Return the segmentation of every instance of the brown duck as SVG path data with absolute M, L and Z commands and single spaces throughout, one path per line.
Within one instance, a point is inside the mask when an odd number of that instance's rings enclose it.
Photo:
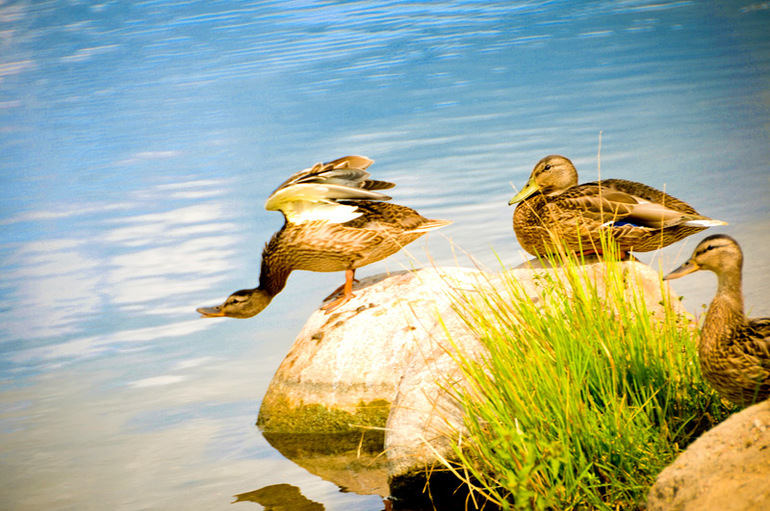
M 770 318 L 749 319 L 745 318 L 742 288 L 742 273 L 743 255 L 739 244 L 729 236 L 720 234 L 707 237 L 698 244 L 689 260 L 663 278 L 667 280 L 675 279 L 698 270 L 710 270 L 718 276 L 718 286 L 716 294 L 708 309 L 702 328 L 699 349 L 699 357 L 702 374 L 723 397 L 741 407 L 767 399 L 770 395 Z
M 711 226 L 726 224 L 701 215 L 690 205 L 663 192 L 641 183 L 618 179 L 610 179 L 578 185 L 578 173 L 571 161 L 563 156 L 552 155 L 544 158 L 537 163 L 523 189 L 510 200 L 509 204 L 519 203 L 513 217 L 514 230 L 521 247 L 532 255 L 544 255 L 557 252 L 559 244 L 564 244 L 568 250 L 578 253 L 601 253 L 601 234 L 606 231 L 624 256 L 631 251 L 646 252 L 664 247 Z
M 451 221 L 426 219 L 411 208 L 386 202 L 390 197 L 377 191 L 392 188 L 394 183 L 369 179 L 370 175 L 366 170 L 374 161 L 362 156 L 347 156 L 324 164 L 320 163 L 293 175 L 270 195 L 265 206 L 267 210 L 280 210 L 285 218 L 284 226 L 273 235 L 263 251 L 258 288 L 241 290 L 232 294 L 221 305 L 196 309 L 205 317 L 222 317 L 248 318 L 260 313 L 284 287 L 291 272 L 297 270 L 324 272 L 346 271 L 346 279 L 342 288 L 342 296 L 322 307 L 329 313 L 353 297 L 352 287 L 356 269 L 388 257 L 429 231 L 448 225 Z

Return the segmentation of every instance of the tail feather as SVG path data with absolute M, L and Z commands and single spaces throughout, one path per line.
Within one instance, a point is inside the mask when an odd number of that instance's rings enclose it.
M 434 219 L 430 219 L 423 222 L 419 227 L 406 231 L 409 233 L 426 232 L 438 229 L 452 223 L 454 221 Z
M 705 218 L 687 220 L 681 225 L 685 225 L 695 227 L 712 227 L 717 226 L 728 225 L 728 223 L 723 221 Z

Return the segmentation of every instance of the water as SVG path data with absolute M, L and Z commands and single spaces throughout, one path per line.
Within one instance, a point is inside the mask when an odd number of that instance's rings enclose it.
M 361 270 L 362 275 L 434 263 L 470 265 L 466 252 L 491 269 L 522 262 L 507 203 L 540 157 L 557 152 L 572 158 L 585 181 L 596 179 L 601 132 L 601 176 L 638 180 L 666 190 L 731 225 L 714 230 L 734 235 L 745 247 L 745 300 L 753 315 L 767 315 L 770 168 L 770 6 L 765 2 L 611 1 L 446 2 L 100 2 L 52 0 L 0 2 L 0 168 L 2 172 L 0 320 L 0 491 L 5 509 L 223 509 L 246 493 L 287 484 L 327 510 L 380 511 L 381 498 L 346 492 L 289 461 L 269 446 L 254 426 L 259 404 L 271 377 L 307 317 L 343 275 L 298 272 L 268 309 L 252 320 L 198 320 L 194 307 L 216 303 L 234 290 L 256 285 L 261 247 L 282 222 L 280 215 L 261 209 L 268 194 L 291 173 L 320 161 L 355 153 L 375 158 L 374 177 L 396 182 L 394 200 L 455 224 L 411 245 L 409 251 Z M 672 284 L 697 314 L 715 291 L 713 275 L 698 274 Z M 667 271 L 685 259 L 702 235 L 640 258 Z

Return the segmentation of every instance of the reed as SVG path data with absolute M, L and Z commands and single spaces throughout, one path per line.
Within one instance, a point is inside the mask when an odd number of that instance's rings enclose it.
M 444 463 L 471 488 L 471 495 L 508 509 L 583 509 L 616 510 L 643 509 L 644 498 L 657 475 L 697 436 L 725 418 L 732 410 L 701 377 L 696 354 L 697 330 L 670 309 L 664 289 L 664 317 L 654 317 L 629 274 L 623 272 L 611 247 L 604 245 L 606 272 L 603 279 L 595 280 L 577 257 L 564 253 L 541 262 L 561 269 L 555 272 L 543 272 L 539 278 L 540 296 L 533 300 L 515 278 L 502 274 L 502 289 L 458 296 L 456 309 L 479 338 L 489 354 L 480 361 L 457 353 L 456 358 L 466 382 L 451 389 L 466 411 L 465 432 L 457 432 L 456 461 Z

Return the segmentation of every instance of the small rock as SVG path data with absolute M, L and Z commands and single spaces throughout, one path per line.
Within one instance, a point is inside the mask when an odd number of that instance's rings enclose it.
M 703 435 L 686 449 L 676 460 L 659 475 L 648 496 L 648 511 L 750 511 L 770 509 L 770 417 L 770 399 L 735 414 Z

